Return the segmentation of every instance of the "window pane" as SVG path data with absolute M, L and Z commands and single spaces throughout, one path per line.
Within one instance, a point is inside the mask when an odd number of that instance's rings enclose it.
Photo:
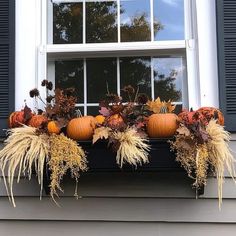
M 154 85 L 155 97 L 160 97 L 162 101 L 163 100 L 167 101 L 170 99 L 175 102 L 183 102 L 182 93 L 185 80 L 185 66 L 183 62 L 183 58 L 181 57 L 164 57 L 162 58 L 153 58 L 154 72 Z
M 154 0 L 154 18 L 155 24 L 154 22 L 155 27 L 154 34 L 155 40 L 183 40 L 184 38 L 184 0 Z
M 146 93 L 150 98 L 151 96 L 151 61 L 150 57 L 139 57 L 137 58 L 121 58 L 120 61 L 120 77 L 121 89 L 122 89 L 126 86 L 131 85 L 136 91 L 138 87 L 140 93 Z M 127 101 L 128 97 L 126 95 L 122 90 L 121 94 L 123 98 Z
M 78 103 L 83 103 L 84 101 L 84 90 L 83 69 L 83 61 L 81 60 L 64 61 L 60 60 L 61 61 L 55 61 L 55 80 L 56 86 L 57 88 L 61 88 L 63 89 L 72 87 L 75 88 L 76 94 L 78 98 Z
M 96 59 L 87 59 L 87 102 L 90 103 L 97 103 L 104 98 L 105 94 L 107 94 L 109 89 L 110 94 L 111 93 L 117 93 L 117 65 L 116 58 L 100 58 Z
M 90 115 L 95 116 L 100 114 L 99 111 L 100 108 L 97 106 L 92 106 L 90 107 L 91 106 L 87 107 L 87 114 Z
M 77 43 L 82 43 L 82 39 L 83 39 L 82 35 L 83 19 L 83 10 L 82 3 L 54 3 L 53 6 L 53 43 L 56 44 Z
M 86 5 L 86 42 L 89 43 L 100 43 L 113 42 L 117 42 L 117 6 L 116 2 L 110 1 L 108 2 L 87 2 Z
M 121 15 L 121 41 L 123 42 L 138 41 L 150 41 L 151 39 L 150 13 L 150 0 L 128 0 L 130 1 L 125 0 L 121 0 L 121 11 L 120 9 Z

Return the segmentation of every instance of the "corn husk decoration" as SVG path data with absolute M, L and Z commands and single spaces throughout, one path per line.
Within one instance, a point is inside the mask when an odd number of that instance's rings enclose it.
M 40 196 L 42 196 L 44 167 L 45 161 L 48 156 L 49 144 L 49 136 L 45 134 L 39 133 L 36 128 L 25 126 L 8 130 L 8 137 L 5 142 L 5 146 L 0 152 L 0 166 L 3 174 L 3 178 L 9 198 L 12 203 L 14 207 L 16 206 L 14 198 L 13 188 L 14 178 L 16 173 L 17 179 L 17 183 L 19 183 L 22 174 L 27 175 L 29 179 L 31 179 L 32 171 L 34 169 L 38 177 L 38 182 L 41 187 Z
M 77 184 L 79 176 L 79 171 L 87 171 L 87 164 L 86 155 L 82 148 L 78 145 L 76 141 L 68 138 L 62 134 L 58 135 L 50 135 L 50 158 L 48 162 L 49 169 L 51 173 L 50 174 L 50 178 L 51 182 L 49 188 L 50 186 L 50 194 L 52 198 L 55 202 L 57 204 L 56 200 L 55 200 L 54 196 L 58 196 L 57 190 L 64 192 L 60 185 L 63 177 L 69 169 L 72 178 L 75 178 L 76 182 L 75 196 L 78 197 L 77 190 Z
M 148 157 L 148 153 L 151 147 L 147 144 L 147 140 L 139 135 L 137 131 L 133 128 L 127 128 L 126 130 L 122 132 L 118 131 L 113 132 L 112 135 L 112 139 L 116 141 L 119 145 L 118 146 L 117 152 L 116 159 L 117 164 L 122 168 L 123 164 L 127 163 L 134 166 L 141 165 L 149 162 Z
M 206 130 L 211 138 L 208 144 L 209 161 L 212 166 L 214 167 L 214 171 L 216 175 L 218 183 L 218 189 L 219 207 L 220 209 L 222 202 L 222 187 L 224 180 L 224 173 L 225 167 L 229 173 L 234 181 L 235 183 L 235 174 L 234 163 L 235 161 L 228 144 L 230 140 L 230 133 L 225 130 L 224 130 L 223 126 L 219 125 L 216 120 L 211 120 L 208 125 L 207 124 Z

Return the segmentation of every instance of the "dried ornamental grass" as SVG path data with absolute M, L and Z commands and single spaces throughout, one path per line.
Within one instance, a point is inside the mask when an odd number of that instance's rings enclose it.
M 228 144 L 230 140 L 230 136 L 229 132 L 225 131 L 223 127 L 224 126 L 218 125 L 216 120 L 211 120 L 208 125 L 207 124 L 206 130 L 210 136 L 211 140 L 208 142 L 208 146 L 209 152 L 208 150 L 210 164 L 214 167 L 214 171 L 215 171 L 218 183 L 218 189 L 219 207 L 221 206 L 222 200 L 222 185 L 224 181 L 224 171 L 225 167 L 226 167 L 232 178 L 235 182 L 235 174 L 234 163 L 235 161 Z
M 6 145 L 0 152 L 0 164 L 3 175 L 4 181 L 10 201 L 11 201 L 14 207 L 16 206 L 15 204 L 13 190 L 13 185 L 15 173 L 18 172 L 17 177 L 17 183 L 19 183 L 20 179 L 22 173 L 28 175 L 29 179 L 31 179 L 32 171 L 34 168 L 38 177 L 38 182 L 41 187 L 40 196 L 42 196 L 43 182 L 44 165 L 45 161 L 48 156 L 49 145 L 48 140 L 48 135 L 44 134 L 40 134 L 36 128 L 30 127 L 24 125 L 23 127 L 11 129 L 8 131 L 9 137 L 5 140 Z M 6 180 L 5 171 L 7 168 L 7 172 L 8 180 Z
M 51 179 L 50 188 L 50 194 L 52 198 L 55 202 L 54 195 L 58 196 L 57 190 L 63 192 L 62 188 L 61 188 L 60 184 L 64 175 L 65 175 L 69 169 L 72 176 L 70 177 L 75 178 L 76 182 L 76 189 L 75 194 L 77 197 L 77 184 L 79 176 L 79 171 L 87 171 L 87 164 L 86 155 L 82 148 L 74 141 L 66 137 L 63 134 L 57 135 L 54 134 L 50 136 L 50 158 L 48 162 L 50 173 L 51 171 L 50 181 Z
M 116 160 L 118 165 L 122 168 L 122 167 L 124 163 L 128 163 L 132 165 L 137 166 L 138 164 L 141 165 L 144 163 L 148 163 L 149 162 L 148 157 L 148 151 L 150 150 L 150 146 L 146 143 L 147 141 L 146 139 L 141 137 L 135 129 L 131 128 L 127 128 L 124 132 L 117 131 L 112 133 L 112 137 L 113 139 L 118 141 L 119 145 L 119 147 L 117 151 Z

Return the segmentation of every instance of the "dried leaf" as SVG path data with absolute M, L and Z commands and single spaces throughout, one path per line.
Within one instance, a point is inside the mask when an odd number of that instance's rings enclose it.
M 109 127 L 98 127 L 100 128 L 96 128 L 94 131 L 93 140 L 93 144 L 99 140 L 100 139 L 108 139 L 109 135 L 109 134 L 111 130 Z
M 101 107 L 101 109 L 99 111 L 100 114 L 106 117 L 109 116 L 110 116 L 110 112 L 109 109 L 108 109 L 105 107 Z
M 180 126 L 177 130 L 178 134 L 188 136 L 190 136 L 190 130 L 186 127 L 187 126 L 181 125 Z
M 26 105 L 25 104 L 24 111 L 24 117 L 25 121 L 29 121 L 27 120 L 31 119 L 32 115 L 32 112 L 30 108 Z

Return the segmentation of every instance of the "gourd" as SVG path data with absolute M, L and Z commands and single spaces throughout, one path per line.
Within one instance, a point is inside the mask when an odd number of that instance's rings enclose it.
M 59 127 L 56 121 L 52 121 L 48 122 L 47 128 L 49 133 L 59 134 L 61 129 Z

